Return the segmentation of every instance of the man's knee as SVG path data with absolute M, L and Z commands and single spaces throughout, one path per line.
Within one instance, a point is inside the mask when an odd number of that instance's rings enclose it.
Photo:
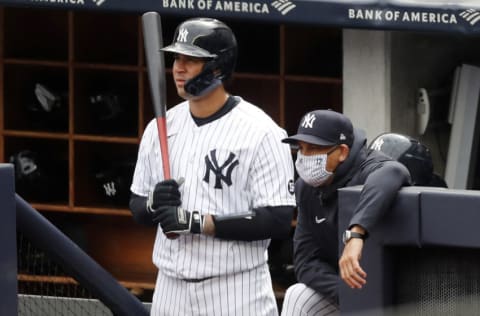
M 290 316 L 331 315 L 339 315 L 338 306 L 334 302 L 320 294 L 314 290 L 301 283 L 296 283 L 288 288 L 286 291 L 282 308 L 282 316 Z

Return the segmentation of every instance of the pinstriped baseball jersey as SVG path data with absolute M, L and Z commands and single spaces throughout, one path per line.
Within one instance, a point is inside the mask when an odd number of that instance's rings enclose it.
M 274 121 L 259 108 L 241 99 L 239 103 L 228 113 L 207 124 L 197 126 L 191 115 L 187 100 L 167 111 L 167 130 L 172 179 L 183 177 L 185 181 L 180 187 L 182 198 L 182 207 L 190 211 L 197 210 L 202 214 L 229 215 L 245 213 L 254 208 L 264 206 L 296 205 L 291 188 L 293 177 L 293 163 L 288 145 L 280 141 L 288 135 Z M 252 269 L 266 263 L 269 240 L 263 240 L 251 242 L 220 240 L 209 236 L 188 234 L 173 240 L 166 238 L 161 229 L 158 229 L 153 254 L 153 262 L 167 276 L 183 279 L 198 279 L 235 273 Z M 131 191 L 139 196 L 146 196 L 163 177 L 156 122 L 152 120 L 145 130 L 140 146 Z

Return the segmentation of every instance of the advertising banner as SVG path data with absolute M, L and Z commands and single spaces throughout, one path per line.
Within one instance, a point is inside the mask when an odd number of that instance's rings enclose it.
M 480 0 L 348 0 L 255 0 L 251 1 L 243 0 L 230 1 L 226 0 L 0 0 L 0 5 L 54 8 L 58 9 L 135 12 L 140 14 L 149 11 L 156 11 L 162 14 L 188 16 L 204 16 L 249 20 L 257 20 L 269 23 L 302 24 L 332 26 L 350 28 L 432 31 L 452 32 L 468 34 L 480 34 Z

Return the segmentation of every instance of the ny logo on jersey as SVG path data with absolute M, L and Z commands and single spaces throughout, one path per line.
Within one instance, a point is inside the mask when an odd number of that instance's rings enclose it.
M 104 191 L 105 189 L 105 194 L 110 197 L 115 196 L 116 194 L 115 183 L 112 181 L 104 184 L 103 185 Z
M 229 186 L 232 184 L 231 175 L 234 168 L 239 164 L 238 160 L 234 160 L 236 156 L 230 152 L 229 156 L 221 166 L 219 166 L 216 153 L 216 149 L 210 151 L 210 154 L 205 156 L 206 170 L 205 175 L 203 179 L 205 182 L 210 183 L 210 171 L 215 175 L 215 189 L 222 189 L 222 181 Z M 223 172 L 226 168 L 226 172 L 224 175 Z
M 314 122 L 316 118 L 314 114 L 309 113 L 304 117 L 304 121 L 302 123 L 302 127 L 307 128 L 312 128 L 313 126 L 313 122 Z
M 188 30 L 184 28 L 180 29 L 179 34 L 178 32 L 177 42 L 187 42 Z

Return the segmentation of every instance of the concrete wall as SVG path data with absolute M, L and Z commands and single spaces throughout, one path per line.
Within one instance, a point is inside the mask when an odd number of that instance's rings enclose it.
M 378 31 L 350 30 L 346 29 L 343 34 L 343 113 L 350 117 L 355 126 L 365 129 L 369 140 L 382 132 L 390 130 L 391 126 L 390 77 L 390 35 L 388 32 Z
M 352 30 L 346 28 L 343 32 L 344 57 L 343 82 L 343 112 L 350 117 L 355 125 L 366 129 L 369 141 L 382 132 L 395 132 L 407 134 L 417 138 L 430 148 L 434 161 L 435 171 L 443 176 L 445 167 L 450 131 L 450 126 L 445 119 L 448 108 L 452 80 L 455 67 L 461 63 L 480 64 L 480 38 L 455 35 L 390 31 Z M 416 128 L 417 120 L 416 111 L 417 92 L 419 88 L 426 88 L 432 97 L 433 113 L 425 134 L 418 134 Z

